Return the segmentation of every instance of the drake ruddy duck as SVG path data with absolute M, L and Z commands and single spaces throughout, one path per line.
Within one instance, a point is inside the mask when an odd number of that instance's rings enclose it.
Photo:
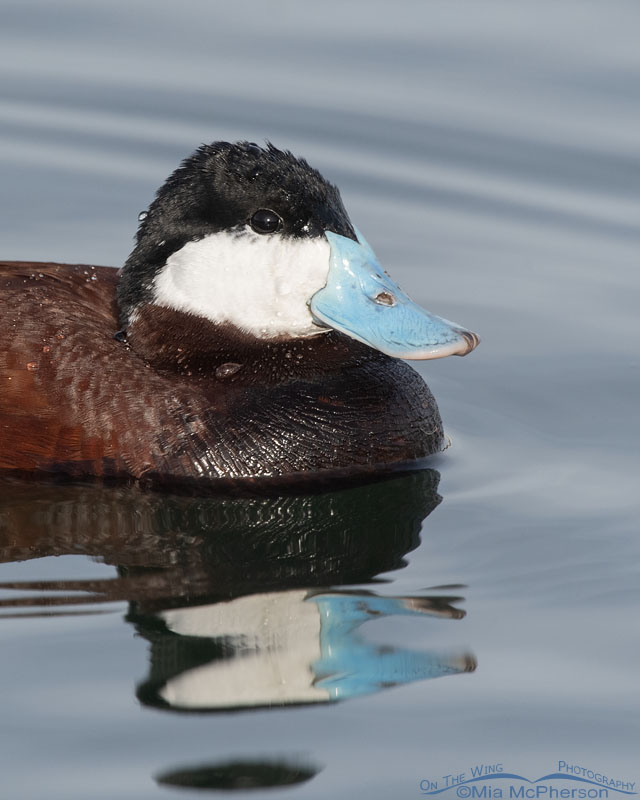
M 419 375 L 400 359 L 424 359 L 466 354 L 479 343 L 476 335 L 417 307 L 384 272 L 366 241 L 350 221 L 337 189 L 301 159 L 269 145 L 218 142 L 201 147 L 170 176 L 140 220 L 136 246 L 122 269 L 48 263 L 0 262 L 0 301 L 3 337 L 0 352 L 0 472 L 17 475 L 136 480 L 150 484 L 249 480 L 281 482 L 385 472 L 442 450 L 445 443 L 435 399 Z

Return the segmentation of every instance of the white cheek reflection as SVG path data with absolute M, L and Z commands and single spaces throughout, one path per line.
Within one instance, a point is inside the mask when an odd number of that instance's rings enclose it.
M 202 665 L 179 675 L 169 681 L 160 692 L 162 697 L 169 705 L 185 708 L 248 706 L 310 702 L 327 702 L 330 698 L 327 690 L 314 686 L 315 675 L 311 666 L 320 659 L 320 614 L 316 603 L 305 602 L 307 590 L 242 597 L 227 603 L 161 612 L 161 616 L 170 630 L 184 636 L 222 637 L 229 640 L 238 656 Z

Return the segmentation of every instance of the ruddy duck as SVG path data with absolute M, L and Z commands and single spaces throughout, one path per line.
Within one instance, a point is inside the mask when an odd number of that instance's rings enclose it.
M 478 344 L 478 336 L 417 307 L 382 269 L 369 245 L 348 218 L 337 189 L 304 161 L 270 145 L 218 142 L 198 148 L 167 180 L 140 221 L 135 248 L 122 269 L 49 263 L 0 262 L 0 301 L 3 337 L 0 354 L 0 474 L 78 479 L 122 479 L 152 484 L 264 482 L 284 483 L 389 471 L 442 450 L 444 437 L 436 402 L 420 376 L 401 359 L 424 359 L 466 354 Z

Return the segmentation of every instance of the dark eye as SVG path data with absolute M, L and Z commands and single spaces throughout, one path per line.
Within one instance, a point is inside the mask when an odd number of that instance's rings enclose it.
M 282 219 L 275 212 L 268 209 L 260 209 L 254 213 L 250 220 L 250 225 L 255 232 L 262 234 L 272 233 L 278 230 L 282 225 Z

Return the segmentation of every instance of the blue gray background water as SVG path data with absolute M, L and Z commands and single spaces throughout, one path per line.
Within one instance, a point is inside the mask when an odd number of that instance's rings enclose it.
M 89 604 L 48 605 L 70 581 L 103 579 L 116 585 L 118 557 L 77 545 L 115 511 L 104 498 L 2 488 L 5 529 L 25 536 L 26 549 L 7 549 L 0 571 L 2 609 L 0 674 L 2 794 L 27 798 L 190 797 L 193 790 L 158 786 L 158 775 L 220 764 L 243 776 L 287 764 L 316 775 L 281 792 L 292 797 L 416 797 L 421 779 L 462 772 L 477 763 L 497 763 L 532 779 L 554 771 L 560 758 L 635 782 L 638 789 L 638 641 L 639 306 L 640 7 L 632 0 L 413 2 L 200 2 L 4 2 L 0 3 L 1 258 L 121 265 L 129 252 L 137 218 L 162 180 L 200 142 L 222 139 L 270 140 L 303 156 L 340 186 L 349 213 L 393 276 L 421 304 L 482 334 L 482 346 L 470 356 L 419 365 L 438 400 L 453 447 L 435 461 L 442 501 L 423 522 L 420 545 L 401 562 L 380 560 L 385 583 L 351 585 L 363 610 L 370 590 L 384 597 L 464 597 L 465 618 L 381 612 L 358 630 L 360 651 L 373 674 L 385 653 L 397 653 L 396 678 L 345 702 L 237 713 L 182 714 L 139 702 L 135 689 L 149 678 L 152 636 L 132 620 L 128 593 L 99 603 L 90 591 L 77 594 Z M 458 665 L 464 655 L 475 671 L 420 681 L 403 660 L 405 649 Z M 120 531 L 171 540 L 173 525 L 139 515 L 123 501 Z M 42 537 L 66 536 L 65 555 L 29 559 L 29 535 L 37 527 Z M 187 564 L 175 597 L 189 595 Z M 361 528 L 377 526 L 364 502 Z M 46 610 L 102 613 L 43 616 Z

